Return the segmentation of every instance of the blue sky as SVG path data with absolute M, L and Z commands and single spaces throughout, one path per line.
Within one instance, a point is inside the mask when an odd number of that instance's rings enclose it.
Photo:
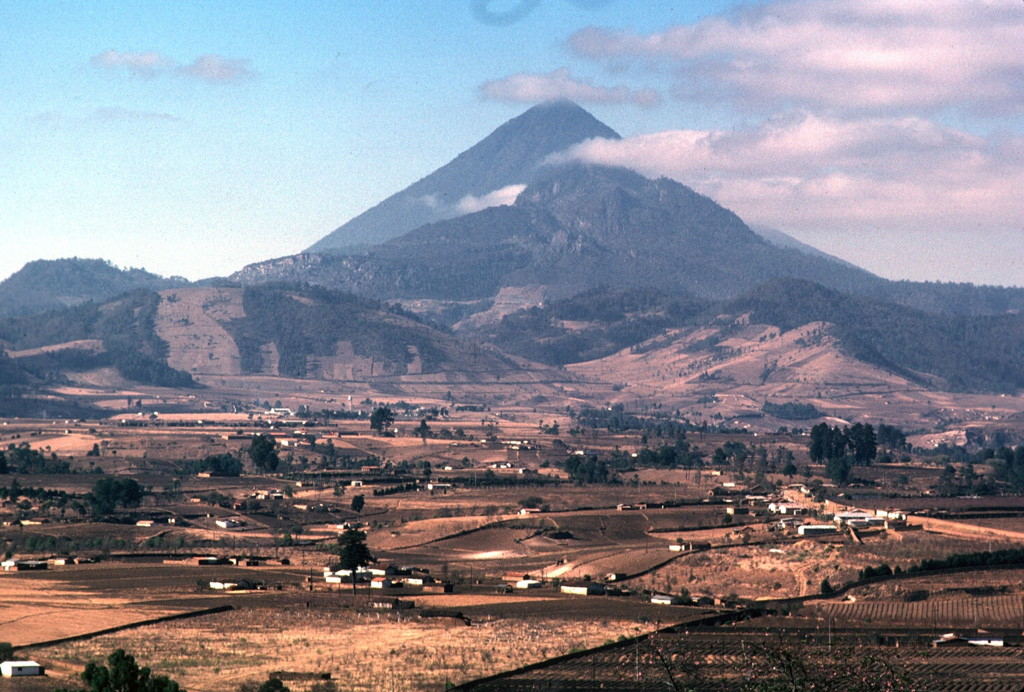
M 1024 5 L 1007 1 L 841 0 L 726 2 L 591 0 L 427 0 L 420 2 L 30 2 L 0 4 L 0 160 L 5 164 L 0 186 L 0 279 L 32 259 L 81 256 L 193 279 L 230 273 L 244 264 L 298 252 L 360 212 L 437 168 L 540 99 L 568 95 L 624 136 L 623 142 L 588 142 L 565 156 L 630 166 L 648 175 L 669 175 L 722 202 L 750 223 L 768 224 L 888 277 L 1024 285 L 1024 51 Z

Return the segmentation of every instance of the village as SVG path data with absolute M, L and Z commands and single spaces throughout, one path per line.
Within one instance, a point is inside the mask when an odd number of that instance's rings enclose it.
M 806 434 L 692 433 L 683 436 L 692 460 L 730 454 L 726 464 L 693 463 L 667 468 L 641 466 L 651 448 L 683 445 L 683 437 L 642 440 L 643 434 L 578 429 L 570 418 L 529 423 L 529 411 L 465 412 L 426 419 L 426 406 L 392 418 L 379 430 L 367 418 L 326 423 L 281 407 L 237 415 L 116 417 L 106 421 L 5 421 L 2 432 L 9 473 L 0 511 L 4 556 L 0 576 L 6 616 L 0 630 L 22 666 L 9 675 L 73 681 L 84 662 L 110 648 L 136 646 L 142 636 L 190 690 L 216 690 L 285 671 L 292 689 L 307 689 L 326 674 L 345 680 L 345 666 L 327 654 L 327 636 L 312 657 L 285 660 L 287 646 L 257 664 L 241 662 L 238 650 L 208 670 L 173 664 L 179 634 L 220 629 L 248 615 L 279 622 L 282 636 L 306 628 L 302 616 L 343 620 L 356 629 L 385 626 L 429 657 L 433 642 L 462 640 L 458 628 L 563 632 L 572 645 L 496 656 L 481 650 L 454 666 L 427 667 L 409 689 L 431 689 L 506 674 L 556 655 L 635 637 L 667 636 L 664 627 L 688 622 L 735 629 L 740 621 L 793 630 L 837 622 L 850 637 L 866 626 L 910 647 L 980 642 L 1010 650 L 1021 645 L 1020 565 L 1004 565 L 998 583 L 985 587 L 988 566 L 972 576 L 978 587 L 965 601 L 957 580 L 921 566 L 950 556 L 1013 551 L 1024 536 L 1024 504 L 1015 496 L 938 497 L 946 462 L 914 454 L 902 462 L 858 468 L 856 484 L 837 485 L 809 458 Z M 383 639 L 378 654 L 367 648 L 363 662 L 379 675 L 392 664 Z M 370 560 L 344 565 L 348 540 L 356 540 Z M 61 465 L 59 472 L 19 472 L 28 459 Z M 96 496 L 107 490 L 126 500 L 101 509 Z M 871 605 L 891 614 L 861 619 L 857 613 Z M 964 605 L 952 616 L 945 610 L 951 598 Z

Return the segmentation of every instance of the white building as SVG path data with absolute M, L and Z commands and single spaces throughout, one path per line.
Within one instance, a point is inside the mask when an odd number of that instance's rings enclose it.
M 542 585 L 540 581 L 531 579 L 524 579 L 516 582 L 514 586 L 518 589 L 527 589 L 538 588 Z
M 833 525 L 818 525 L 806 524 L 798 527 L 797 531 L 799 536 L 811 536 L 833 534 L 837 533 L 837 528 Z
M 561 584 L 560 589 L 561 593 L 576 595 L 604 595 L 605 591 L 605 587 L 600 583 L 589 581 L 574 581 Z
M 0 673 L 4 677 L 31 676 L 44 675 L 44 667 L 33 661 L 5 661 L 0 664 Z

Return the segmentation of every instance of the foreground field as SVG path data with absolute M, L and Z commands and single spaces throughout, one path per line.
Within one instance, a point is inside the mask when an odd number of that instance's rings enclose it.
M 247 680 L 265 680 L 271 672 L 330 673 L 344 692 L 437 690 L 676 623 L 740 638 L 710 642 L 706 660 L 732 673 L 745 645 L 778 631 L 820 632 L 836 626 L 850 636 L 927 645 L 937 633 L 997 630 L 1019 655 L 1024 570 L 915 575 L 874 582 L 823 599 L 823 582 L 837 587 L 857 581 L 862 570 L 884 564 L 904 570 L 922 560 L 1019 546 L 1005 527 L 1019 527 L 1024 507 L 1014 496 L 946 498 L 931 494 L 945 468 L 925 457 L 857 469 L 864 480 L 857 489 L 828 486 L 822 464 L 811 464 L 805 437 L 791 432 L 770 436 L 692 431 L 687 438 L 578 429 L 563 415 L 561 436 L 538 432 L 539 415 L 525 409 L 514 414 L 476 411 L 430 425 L 466 429 L 458 437 L 420 439 L 409 432 L 415 421 L 403 420 L 398 438 L 372 434 L 365 420 L 299 430 L 271 428 L 244 416 L 198 423 L 175 419 L 175 424 L 17 422 L 2 429 L 10 458 L 24 440 L 50 461 L 68 461 L 66 472 L 11 473 L 1 507 L 0 548 L 21 560 L 76 555 L 99 562 L 0 574 L 0 638 L 48 667 L 49 680 L 17 683 L 20 692 L 50 692 L 61 685 L 74 686 L 84 665 L 122 647 L 193 692 L 234 692 Z M 806 538 L 782 529 L 768 503 L 795 502 L 808 522 L 830 522 L 843 507 L 890 508 L 923 513 L 892 525 Z M 339 562 L 339 534 L 357 524 L 379 568 L 407 583 L 379 590 L 326 582 L 323 567 Z M 89 505 L 97 481 L 127 478 L 146 488 L 141 502 L 102 514 Z M 604 675 L 605 689 L 616 689 L 640 648 L 566 670 L 566 675 Z M 685 443 L 703 455 L 671 468 L 629 468 L 631 455 Z M 248 452 L 255 433 L 273 434 L 282 465 L 274 472 L 256 467 Z M 619 469 L 603 482 L 571 477 L 568 460 L 607 459 Z M 210 456 L 229 454 L 245 465 L 241 476 L 198 474 Z M 561 592 L 568 581 L 587 580 L 609 587 L 607 596 Z M 260 587 L 228 593 L 211 589 L 210 582 L 245 578 Z M 451 585 L 453 593 L 425 593 L 416 578 L 428 576 Z M 654 594 L 694 598 L 688 606 L 651 603 Z M 393 606 L 396 598 L 416 606 L 398 613 L 370 605 L 373 600 Z M 526 574 L 543 582 L 534 589 L 509 588 Z M 965 658 L 956 668 L 973 674 L 982 665 Z M 193 619 L 151 623 L 155 618 L 192 613 Z M 740 614 L 740 623 L 696 621 Z M 313 682 L 288 680 L 290 689 L 305 692 Z M 709 463 L 720 448 L 731 449 L 732 458 Z M 199 565 L 198 556 L 217 556 L 222 564 Z M 41 642 L 72 636 L 78 641 L 39 646 Z M 993 465 L 977 465 L 975 473 L 993 474 Z M 647 690 L 650 677 L 628 682 Z M 786 458 L 799 470 L 782 474 Z M 314 447 L 308 436 L 331 441 Z M 234 610 L 209 614 L 216 605 Z
M 443 689 L 447 682 L 458 683 L 566 653 L 571 649 L 592 647 L 621 636 L 637 635 L 642 626 L 631 620 L 580 621 L 544 618 L 477 620 L 470 626 L 452 617 L 424 620 L 333 608 L 307 608 L 300 605 L 269 610 L 245 609 L 204 618 L 147 627 L 48 649 L 45 653 L 53 679 L 70 681 L 86 662 L 102 658 L 114 648 L 126 648 L 159 673 L 169 675 L 192 692 L 225 692 L 250 679 L 264 680 L 271 671 L 330 672 L 346 692 L 377 692 L 381 690 L 412 692 Z M 293 691 L 307 688 L 303 683 L 288 682 Z

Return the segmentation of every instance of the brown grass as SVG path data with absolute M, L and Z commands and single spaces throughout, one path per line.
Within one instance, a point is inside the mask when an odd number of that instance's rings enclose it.
M 292 609 L 288 610 L 242 610 L 194 620 L 151 626 L 38 652 L 56 679 L 74 676 L 89 660 L 98 660 L 115 648 L 126 648 L 158 674 L 167 674 L 193 692 L 227 692 L 246 679 L 264 679 L 274 670 L 330 672 L 346 691 L 358 692 L 439 690 L 449 681 L 456 683 L 506 670 L 567 652 L 573 648 L 595 646 L 619 636 L 637 634 L 640 626 L 630 621 L 494 620 L 466 626 L 459 620 L 400 620 L 385 614 L 362 614 L 350 611 Z M 288 682 L 293 691 L 307 688 L 305 684 Z

